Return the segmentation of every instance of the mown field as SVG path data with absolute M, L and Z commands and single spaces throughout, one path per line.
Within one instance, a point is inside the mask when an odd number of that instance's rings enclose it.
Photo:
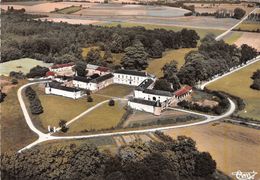
M 7 93 L 7 96 L 4 101 L 0 105 L 0 113 L 1 119 L 0 117 L 1 127 L 1 152 L 17 151 L 36 140 L 37 139 L 37 135 L 32 132 L 27 125 L 22 112 L 17 96 L 17 91 L 23 84 L 27 83 L 26 79 L 21 81 L 20 80 L 18 85 L 9 89 Z M 1 81 L 2 79 L 6 80 L 10 80 L 10 78 L 5 77 L 1 76 Z
M 0 64 L 0 75 L 4 75 L 8 76 L 11 71 L 15 71 L 19 72 L 20 71 L 26 74 L 27 73 L 29 72 L 31 68 L 37 66 L 37 65 L 42 66 L 48 67 L 52 65 L 52 63 L 44 63 L 43 61 L 39 61 L 34 59 L 28 58 L 21 58 L 23 59 L 13 60 L 15 61 L 10 61 L 3 63 Z
M 130 86 L 117 84 L 112 84 L 105 88 L 100 90 L 94 94 L 98 95 L 102 95 L 106 96 L 117 97 L 122 98 L 128 95 L 134 90 L 134 86 Z
M 260 141 L 259 137 L 260 135 L 260 131 L 255 129 L 245 127 L 226 123 L 211 123 L 204 125 L 177 129 L 165 131 L 165 133 L 175 138 L 180 135 L 184 135 L 190 137 L 196 141 L 199 150 L 209 152 L 217 163 L 217 169 L 221 170 L 226 174 L 230 176 L 232 172 L 239 170 L 260 172 L 260 168 L 259 164 L 260 160 Z M 260 177 L 258 174 L 257 178 Z
M 255 71 L 260 68 L 260 62 L 257 62 L 232 74 L 221 79 L 209 85 L 208 88 L 216 90 L 220 90 L 234 95 L 240 97 L 245 101 L 246 105 L 245 109 L 242 111 L 238 112 L 239 115 L 243 117 L 247 117 L 256 119 L 260 120 L 260 113 L 259 109 L 260 105 L 260 92 L 256 90 L 251 89 L 250 86 L 252 83 L 252 79 L 250 78 Z
M 233 44 L 242 36 L 243 32 L 236 32 L 234 31 L 225 36 L 223 40 L 227 43 L 229 44 Z
M 85 130 L 89 131 L 92 130 L 99 130 L 111 128 L 116 126 L 120 121 L 123 115 L 126 111 L 125 109 L 126 101 L 120 101 L 120 100 L 115 102 L 115 106 L 109 106 L 108 103 L 104 104 L 101 106 L 95 109 L 70 125 L 69 128 L 68 133 L 79 133 Z
M 243 31 L 257 31 L 257 29 L 260 30 L 260 23 L 255 22 L 257 23 L 251 22 L 245 22 L 241 23 L 238 27 L 235 28 L 240 30 Z

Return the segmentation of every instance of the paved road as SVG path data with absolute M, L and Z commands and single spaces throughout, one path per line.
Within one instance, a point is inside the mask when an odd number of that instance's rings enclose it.
M 244 20 L 246 20 L 248 16 L 258 10 L 260 8 L 256 8 L 253 10 L 248 14 L 244 17 L 236 24 L 229 29 L 227 30 L 226 31 L 215 38 L 216 40 L 220 40 L 221 39 L 229 33 L 236 27 L 241 24 Z

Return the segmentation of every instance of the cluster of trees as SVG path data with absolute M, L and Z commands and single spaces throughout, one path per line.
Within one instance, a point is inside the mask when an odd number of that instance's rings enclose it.
M 214 35 L 208 35 L 201 40 L 201 44 L 198 49 L 198 51 L 192 51 L 185 55 L 185 63 L 180 69 L 177 74 L 179 79 L 182 84 L 187 84 L 192 86 L 196 84 L 197 82 L 210 80 L 213 76 L 217 75 L 221 75 L 233 68 L 245 63 L 258 55 L 258 52 L 253 48 L 247 45 L 242 45 L 240 49 L 235 45 L 230 45 L 226 43 L 222 40 L 216 42 Z
M 49 71 L 49 68 L 45 67 L 43 67 L 38 65 L 30 69 L 30 72 L 26 74 L 27 79 L 28 78 L 32 78 L 45 77 L 47 72 Z
M 9 73 L 9 77 L 11 77 L 17 79 L 25 79 L 26 76 L 22 73 L 24 72 L 19 71 L 19 72 L 12 71 Z
M 198 179 L 202 180 L 211 179 L 218 179 L 215 174 L 216 168 L 216 163 L 212 158 L 210 154 L 206 152 L 199 152 L 196 147 L 196 142 L 190 138 L 181 135 L 177 139 L 173 139 L 157 131 L 157 136 L 162 140 L 159 142 L 153 142 L 145 143 L 140 140 L 131 143 L 120 148 L 115 156 L 105 152 L 101 153 L 95 146 L 87 144 L 82 144 L 78 145 L 74 144 L 59 146 L 35 147 L 18 154 L 5 154 L 1 155 L 1 171 L 2 179 L 45 179 L 86 179 L 129 180 L 142 180 L 149 179 L 153 180 L 166 179 Z
M 247 17 L 246 21 L 255 22 L 259 22 L 260 20 L 260 13 L 252 13 Z
M 154 89 L 158 90 L 171 91 L 173 92 L 179 89 L 180 87 L 180 82 L 178 76 L 177 78 L 178 66 L 177 68 L 178 64 L 177 61 L 173 60 L 170 62 L 165 64 L 162 69 L 161 69 L 163 73 L 163 77 L 159 79 L 155 82 Z
M 209 113 L 213 113 L 219 115 L 224 113 L 229 107 L 229 102 L 226 96 L 223 94 L 219 92 L 215 91 L 211 91 L 211 95 L 212 94 L 217 97 L 215 100 L 218 101 L 218 105 L 214 106 L 215 107 L 206 106 L 202 106 L 196 103 L 191 102 L 186 100 L 184 100 L 178 103 L 177 105 L 182 107 L 186 109 L 199 111 Z
M 258 68 L 258 70 L 254 72 L 251 78 L 252 80 L 253 78 L 253 84 L 249 87 L 256 90 L 260 90 L 260 71 Z
M 38 20 L 39 21 L 34 20 L 35 16 L 22 13 L 2 13 L 2 34 L 3 34 L 1 54 L 1 62 L 27 57 L 33 58 L 47 62 L 60 63 L 74 62 L 80 60 L 90 62 L 95 64 L 111 62 L 112 53 L 125 53 L 128 55 L 122 59 L 123 64 L 127 64 L 128 60 L 133 56 L 131 52 L 140 52 L 144 57 L 155 58 L 161 57 L 163 51 L 167 48 L 175 49 L 196 47 L 199 36 L 194 30 L 190 30 L 184 29 L 178 32 L 162 29 L 149 30 L 142 27 L 123 28 L 120 26 L 114 27 L 110 27 L 86 25 L 73 25 L 65 23 L 56 23 Z M 98 46 L 106 52 L 103 58 L 98 50 L 91 50 L 86 59 L 83 59 L 82 54 L 82 48 L 92 46 L 94 45 Z M 132 62 L 130 62 L 128 67 L 131 67 Z M 144 67 L 138 67 L 138 69 L 143 69 Z M 139 41 L 138 45 L 135 44 Z
M 38 97 L 37 92 L 36 94 L 35 90 L 32 89 L 31 86 L 28 86 L 25 90 L 25 95 L 28 99 L 29 100 L 31 113 L 37 115 L 43 113 L 43 107 L 42 107 L 40 99 Z

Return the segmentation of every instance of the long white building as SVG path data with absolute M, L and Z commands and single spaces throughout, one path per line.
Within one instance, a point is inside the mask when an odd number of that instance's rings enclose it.
M 83 96 L 83 92 L 80 90 L 75 88 L 63 86 L 59 84 L 61 83 L 52 82 L 50 83 L 46 83 L 45 89 L 45 93 L 48 94 L 50 94 L 62 96 L 74 99 L 77 99 Z
M 152 78 L 153 77 L 146 72 L 130 70 L 121 69 L 114 72 L 114 83 L 121 84 L 123 84 L 133 86 L 137 86 L 143 82 L 144 80 Z

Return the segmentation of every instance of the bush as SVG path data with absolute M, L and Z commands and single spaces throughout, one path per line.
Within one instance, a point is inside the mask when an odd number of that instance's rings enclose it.
M 0 90 L 0 103 L 2 103 L 3 102 L 5 97 L 6 97 L 6 94 L 4 93 Z
M 68 128 L 66 124 L 68 122 L 64 120 L 60 120 L 59 122 L 59 126 L 60 126 L 62 132 L 64 132 L 64 133 L 68 131 Z
M 114 106 L 115 105 L 115 101 L 112 99 L 110 100 L 109 101 L 108 105 L 110 106 Z
M 38 65 L 37 66 L 32 68 L 31 70 L 30 68 L 30 72 L 26 75 L 28 78 L 45 77 L 46 73 L 50 70 L 46 67 L 42 67 Z
M 235 8 L 233 17 L 237 19 L 242 19 L 242 18 L 246 13 L 246 11 L 240 8 Z
M 87 102 L 93 102 L 93 98 L 89 95 L 87 97 Z
M 13 79 L 12 78 L 11 83 L 14 85 L 18 84 L 18 80 L 17 79 Z
M 43 113 L 43 108 L 39 99 L 38 98 L 37 96 L 35 99 L 34 97 L 34 99 L 30 101 L 30 109 L 32 114 L 37 114 L 35 115 Z

